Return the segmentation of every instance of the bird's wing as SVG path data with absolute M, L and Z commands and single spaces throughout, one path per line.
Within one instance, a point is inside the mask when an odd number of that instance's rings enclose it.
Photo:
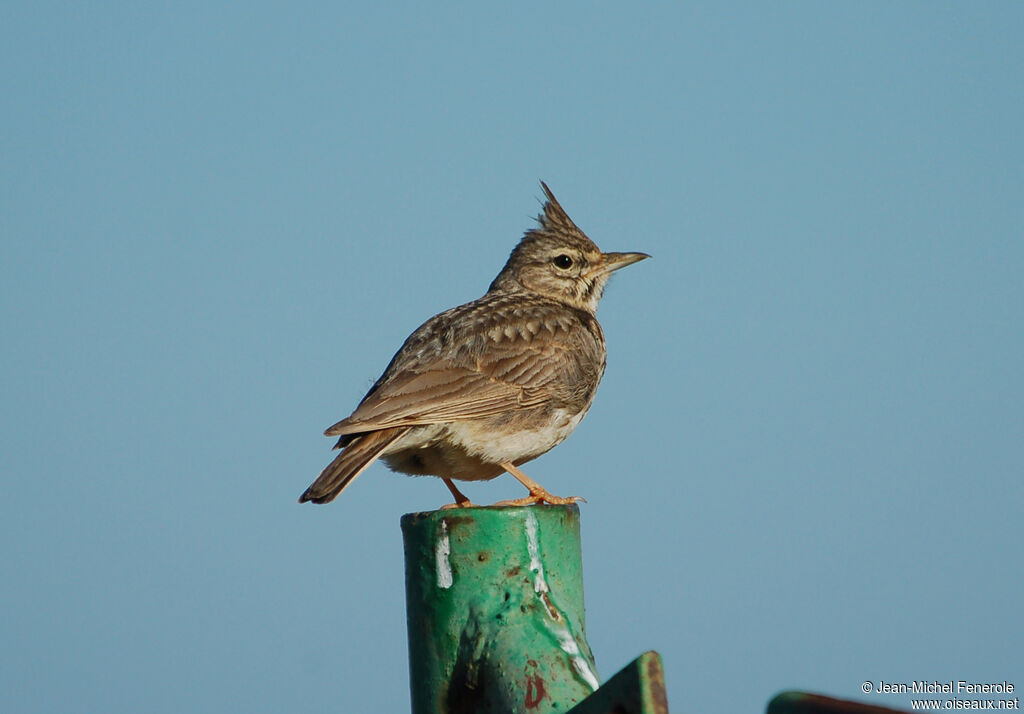
M 326 430 L 327 436 L 340 436 L 387 428 L 476 419 L 553 402 L 569 404 L 588 401 L 590 394 L 578 394 L 582 384 L 589 391 L 595 388 L 603 370 L 604 355 L 598 328 L 575 321 L 562 321 L 548 329 L 548 334 L 531 330 L 526 322 L 502 330 L 478 333 L 484 341 L 472 348 L 446 356 L 442 350 L 436 358 L 393 370 L 389 369 L 352 415 Z
M 524 388 L 493 380 L 482 374 L 465 368 L 435 364 L 432 369 L 422 372 L 401 374 L 385 383 L 363 402 L 351 416 L 328 429 L 325 434 L 329 436 L 350 434 L 399 426 L 435 423 L 484 417 L 514 408 L 530 406 L 539 402 L 528 397 Z

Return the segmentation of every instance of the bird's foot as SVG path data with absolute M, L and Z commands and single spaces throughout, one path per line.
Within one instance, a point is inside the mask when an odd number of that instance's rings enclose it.
M 503 469 L 514 477 L 529 490 L 530 495 L 524 498 L 502 501 L 492 505 L 497 506 L 523 506 L 543 504 L 560 505 L 567 505 L 579 502 L 587 502 L 583 497 L 559 497 L 551 494 L 539 484 L 528 477 L 510 462 L 504 462 L 499 464 Z
M 475 507 L 479 507 L 467 499 L 466 500 L 453 502 L 455 503 L 446 504 L 440 507 L 440 510 L 448 510 L 460 508 Z
M 476 504 L 473 504 L 455 485 L 451 479 L 443 478 L 443 481 L 450 491 L 456 502 L 444 505 L 441 510 L 469 507 L 476 507 Z
M 528 496 L 517 499 L 505 500 L 494 503 L 493 506 L 504 507 L 512 507 L 536 505 L 548 504 L 553 505 L 567 505 L 582 502 L 587 502 L 585 498 L 575 496 L 565 497 L 554 496 L 545 490 L 538 492 L 533 492 Z

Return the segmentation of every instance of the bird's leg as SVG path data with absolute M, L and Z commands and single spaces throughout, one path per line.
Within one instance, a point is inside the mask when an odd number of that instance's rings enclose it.
M 441 478 L 450 491 L 455 501 L 454 503 L 441 506 L 441 510 L 465 507 L 475 507 L 475 505 L 457 488 L 452 480 L 447 478 Z
M 528 477 L 514 465 L 508 461 L 498 464 L 527 488 L 530 492 L 530 496 L 519 499 L 501 501 L 493 505 L 498 506 L 522 506 L 546 503 L 554 505 L 565 505 L 578 502 L 586 502 L 582 497 L 559 497 L 551 494 L 539 484 Z

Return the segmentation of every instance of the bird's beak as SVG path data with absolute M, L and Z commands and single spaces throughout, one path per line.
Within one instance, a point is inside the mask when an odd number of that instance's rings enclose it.
M 651 257 L 650 255 L 640 252 L 610 252 L 602 254 L 602 262 L 596 266 L 593 272 L 602 274 L 609 273 L 632 264 Z

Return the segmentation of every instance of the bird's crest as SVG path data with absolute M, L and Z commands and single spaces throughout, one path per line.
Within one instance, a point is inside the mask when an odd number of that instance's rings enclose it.
M 543 206 L 543 212 L 536 217 L 539 227 L 526 231 L 526 237 L 539 234 L 549 234 L 567 238 L 574 238 L 582 241 L 587 248 L 598 249 L 586 235 L 570 218 L 545 182 L 541 180 L 541 185 L 546 195 L 546 201 Z

